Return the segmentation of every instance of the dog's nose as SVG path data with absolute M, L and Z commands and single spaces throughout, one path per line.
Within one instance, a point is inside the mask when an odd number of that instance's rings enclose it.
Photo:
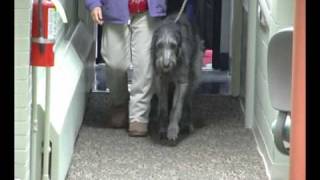
M 168 64 L 164 64 L 165 69 L 166 68 L 169 68 L 170 66 L 169 62 Z
M 170 66 L 170 60 L 166 59 L 164 59 L 163 64 L 164 67 L 167 68 Z

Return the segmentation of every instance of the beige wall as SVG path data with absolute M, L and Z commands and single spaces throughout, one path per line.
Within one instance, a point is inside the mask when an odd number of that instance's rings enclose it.
M 18 178 L 22 180 L 28 180 L 30 172 L 30 144 L 31 110 L 31 69 L 29 65 L 30 49 L 31 18 L 31 10 L 32 0 L 15 0 L 14 14 L 15 18 L 14 37 L 14 43 L 15 47 L 14 52 L 14 99 L 15 103 L 14 108 L 14 123 L 15 129 L 14 136 L 15 144 L 14 148 L 15 162 L 14 161 L 15 178 Z

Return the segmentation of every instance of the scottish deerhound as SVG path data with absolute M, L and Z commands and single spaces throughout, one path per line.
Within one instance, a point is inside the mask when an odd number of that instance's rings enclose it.
M 174 142 L 182 131 L 193 132 L 193 124 L 190 117 L 192 101 L 192 96 L 199 83 L 198 81 L 201 70 L 201 62 L 204 48 L 202 42 L 185 14 L 182 14 L 179 20 L 175 23 L 176 14 L 172 14 L 165 18 L 156 30 L 155 30 L 152 41 L 151 50 L 155 74 L 155 82 L 157 102 L 157 117 L 156 117 L 160 127 L 160 136 Z

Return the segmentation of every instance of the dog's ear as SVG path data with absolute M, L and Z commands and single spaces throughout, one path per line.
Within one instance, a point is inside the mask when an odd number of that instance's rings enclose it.
M 156 47 L 157 49 L 156 44 L 159 38 L 159 34 L 158 30 L 155 30 L 152 37 L 150 49 L 151 56 L 151 60 L 154 68 L 155 66 L 156 68 Z
M 158 35 L 157 31 L 155 31 L 152 37 L 151 44 L 150 48 L 151 54 L 152 59 L 156 58 L 155 57 L 156 41 L 158 40 Z
M 177 54 L 178 56 L 176 57 L 181 57 L 182 59 L 183 55 L 183 49 L 182 45 L 183 47 L 182 40 L 182 35 L 180 31 L 177 31 L 176 34 L 177 48 Z

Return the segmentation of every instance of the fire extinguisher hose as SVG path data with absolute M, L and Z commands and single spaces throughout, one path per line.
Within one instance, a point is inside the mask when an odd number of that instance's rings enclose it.
M 44 34 L 43 21 L 43 15 L 42 0 L 38 0 L 38 14 L 39 34 L 40 38 L 44 38 Z M 42 54 L 44 51 L 44 45 L 41 43 L 39 43 L 40 53 Z

